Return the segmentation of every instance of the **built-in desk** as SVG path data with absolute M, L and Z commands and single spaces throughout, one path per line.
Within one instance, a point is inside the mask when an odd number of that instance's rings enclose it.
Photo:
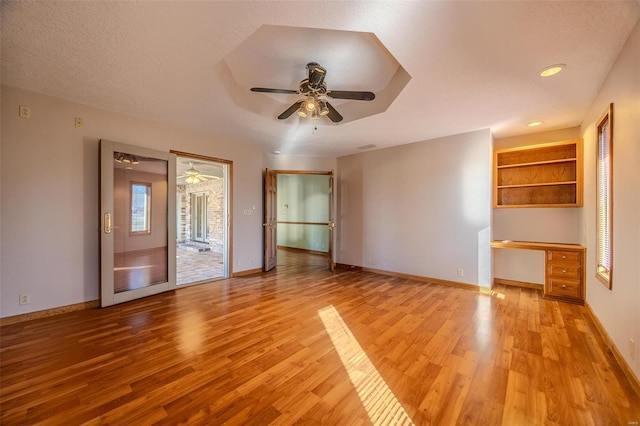
M 552 299 L 584 305 L 585 296 L 585 259 L 586 247 L 576 244 L 570 244 L 535 242 L 502 240 L 491 242 L 491 247 L 499 249 L 514 249 L 541 250 L 545 252 L 545 271 L 544 298 Z

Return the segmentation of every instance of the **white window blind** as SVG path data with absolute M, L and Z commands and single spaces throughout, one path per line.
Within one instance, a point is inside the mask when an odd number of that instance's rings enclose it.
M 610 287 L 612 264 L 612 163 L 611 117 L 609 112 L 598 122 L 597 178 L 597 276 L 602 280 Z

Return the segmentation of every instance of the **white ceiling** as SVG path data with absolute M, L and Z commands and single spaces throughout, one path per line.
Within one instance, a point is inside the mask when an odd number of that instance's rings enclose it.
M 2 2 L 2 83 L 77 102 L 210 133 L 226 140 L 250 140 L 262 145 L 265 152 L 280 150 L 283 154 L 339 156 L 357 152 L 356 147 L 370 144 L 387 147 L 490 127 L 496 138 L 579 125 L 640 14 L 638 1 L 431 2 L 427 1 L 281 2 L 268 1 L 140 2 L 111 1 L 79 2 Z M 385 112 L 336 125 L 321 119 L 315 132 L 310 118 L 275 119 L 284 106 L 295 102 L 297 95 L 268 96 L 248 91 L 252 85 L 294 89 L 305 76 L 305 64 L 315 60 L 328 69 L 327 84 L 335 90 L 378 90 L 380 76 L 375 57 L 327 36 L 312 43 L 288 43 L 285 48 L 268 38 L 250 40 L 255 55 L 249 68 L 234 52 L 264 25 L 286 26 L 372 33 L 412 78 Z M 258 114 L 237 105 L 232 96 L 245 96 L 243 92 L 268 100 Z M 564 72 L 545 80 L 537 75 L 543 67 L 557 63 L 568 64 Z M 344 115 L 358 107 L 354 100 L 335 105 Z M 240 94 L 227 89 L 224 79 L 235 78 Z M 542 119 L 545 125 L 531 130 L 525 123 Z

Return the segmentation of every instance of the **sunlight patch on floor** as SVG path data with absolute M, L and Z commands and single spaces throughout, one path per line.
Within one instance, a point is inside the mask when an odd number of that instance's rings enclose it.
M 371 421 L 375 425 L 410 425 L 414 424 L 389 387 L 370 360 L 333 305 L 317 311 L 345 368 Z
M 498 291 L 492 290 L 491 288 L 487 287 L 482 287 L 479 291 L 481 294 L 490 296 L 494 296 L 499 299 L 504 300 L 506 296 L 502 293 Z

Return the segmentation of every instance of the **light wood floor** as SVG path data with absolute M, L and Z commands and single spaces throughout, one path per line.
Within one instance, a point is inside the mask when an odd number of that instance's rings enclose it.
M 2 425 L 49 424 L 198 424 L 304 424 L 353 425 L 361 424 L 508 425 L 623 425 L 640 420 L 640 400 L 605 347 L 584 307 L 543 300 L 535 290 L 499 287 L 489 294 L 360 272 L 331 273 L 317 265 L 307 268 L 287 268 L 261 275 L 217 281 L 108 308 L 83 311 L 1 327 L 0 405 Z

